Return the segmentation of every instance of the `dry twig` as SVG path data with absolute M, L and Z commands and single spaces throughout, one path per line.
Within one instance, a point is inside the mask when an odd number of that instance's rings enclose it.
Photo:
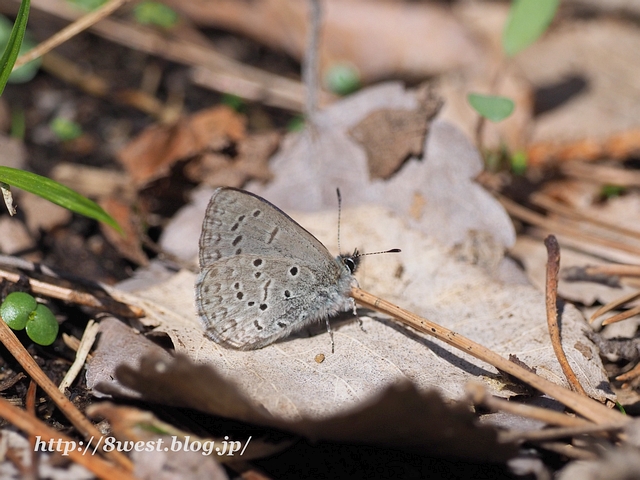
M 102 435 L 97 429 L 77 408 L 68 398 L 59 391 L 57 387 L 40 368 L 9 327 L 1 318 L 0 320 L 0 340 L 32 379 L 44 390 L 84 438 L 92 443 L 98 442 Z M 109 456 L 116 462 L 128 470 L 132 470 L 132 465 L 130 460 L 120 452 L 114 450 L 106 453 Z
M 560 265 L 560 249 L 557 240 L 553 235 L 549 235 L 544 242 L 547 249 L 548 257 L 546 275 L 546 311 L 548 328 L 554 352 L 566 378 L 569 383 L 574 390 L 586 396 L 587 395 L 577 378 L 570 365 L 567 359 L 561 343 L 561 335 L 558 323 L 557 298 L 558 276 Z
M 30 436 L 39 436 L 41 441 L 47 443 L 51 441 L 56 446 L 58 441 L 63 442 L 73 442 L 72 439 L 65 435 L 52 429 L 26 412 L 18 408 L 13 406 L 3 398 L 0 397 L 0 416 Z M 128 471 L 112 464 L 97 456 L 84 454 L 82 449 L 72 449 L 68 451 L 68 455 L 72 460 L 88 469 L 101 478 L 110 479 L 122 479 L 135 480 L 135 477 Z M 0 321 L 3 325 L 5 321 Z M 98 431 L 97 435 L 102 435 Z
M 628 422 L 629 418 L 614 410 L 610 409 L 596 401 L 551 382 L 513 362 L 509 361 L 496 353 L 473 341 L 435 323 L 412 313 L 375 296 L 363 290 L 354 287 L 351 291 L 352 297 L 360 304 L 388 315 L 421 332 L 426 333 L 487 363 L 515 377 L 559 401 L 569 408 L 588 419 L 598 424 Z

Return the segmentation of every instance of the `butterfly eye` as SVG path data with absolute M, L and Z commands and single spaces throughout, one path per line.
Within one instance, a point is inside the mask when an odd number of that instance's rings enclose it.
M 351 273 L 355 273 L 354 272 L 356 268 L 356 262 L 351 258 L 343 258 L 343 262 L 346 267 L 348 268 Z

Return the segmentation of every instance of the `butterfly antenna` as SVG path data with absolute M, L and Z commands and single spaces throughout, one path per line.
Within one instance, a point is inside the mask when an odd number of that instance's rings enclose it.
M 338 238 L 337 236 L 338 246 L 338 252 L 341 252 L 340 245 L 340 234 L 341 214 L 341 201 L 342 203 L 341 194 L 339 188 L 336 188 L 336 192 L 338 201 L 338 227 L 337 232 Z
M 396 248 L 394 249 L 390 249 L 390 250 L 374 252 L 366 253 L 354 252 L 353 258 L 354 257 L 360 257 L 364 256 L 381 254 L 392 253 L 400 253 L 401 251 L 402 250 Z

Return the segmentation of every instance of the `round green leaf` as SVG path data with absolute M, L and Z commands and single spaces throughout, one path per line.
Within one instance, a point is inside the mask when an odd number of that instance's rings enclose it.
M 55 340 L 58 334 L 59 326 L 53 314 L 49 308 L 42 304 L 38 304 L 35 310 L 26 323 L 26 332 L 30 339 L 39 344 L 45 346 L 52 344 Z
M 511 99 L 504 97 L 478 94 L 474 93 L 470 93 L 467 98 L 470 104 L 479 114 L 493 122 L 498 122 L 510 116 L 514 109 L 514 103 Z
M 360 89 L 360 77 L 358 69 L 350 63 L 338 63 L 340 64 L 333 65 L 327 72 L 325 76 L 325 84 L 328 90 L 339 95 L 346 95 Z
M 7 325 L 14 330 L 21 330 L 25 328 L 30 314 L 37 308 L 37 303 L 35 299 L 32 295 L 22 292 L 13 292 L 8 295 L 0 307 L 0 315 Z
M 68 119 L 61 117 L 56 117 L 50 121 L 50 127 L 54 133 L 60 140 L 64 141 L 68 141 L 76 139 L 82 135 L 82 127 L 78 123 Z
M 504 51 L 508 57 L 513 56 L 535 42 L 546 30 L 553 19 L 559 4 L 559 0 L 514 0 L 510 10 L 508 19 L 503 32 L 502 42 Z

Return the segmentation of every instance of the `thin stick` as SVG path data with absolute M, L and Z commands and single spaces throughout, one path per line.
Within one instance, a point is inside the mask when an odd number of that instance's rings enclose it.
M 40 368 L 15 335 L 5 322 L 0 317 L 0 340 L 25 370 L 30 377 L 45 391 L 63 413 L 76 428 L 83 437 L 92 443 L 98 442 L 102 435 L 97 429 L 77 408 L 65 395 L 64 396 Z M 116 462 L 128 470 L 132 470 L 133 466 L 130 460 L 120 452 L 114 450 L 105 454 L 109 456 Z
M 75 442 L 69 437 L 52 429 L 39 420 L 20 409 L 12 405 L 6 400 L 0 397 L 0 416 L 30 436 L 39 436 L 41 441 L 48 444 L 52 442 L 53 448 L 57 448 L 59 440 L 64 452 L 64 445 L 78 445 L 77 441 Z M 85 467 L 99 477 L 107 479 L 124 479 L 135 480 L 135 477 L 125 469 L 118 467 L 104 460 L 98 456 L 84 454 L 84 448 L 78 449 L 68 449 L 68 456 L 75 462 Z M 4 324 L 4 320 L 0 323 Z
M 111 0 L 94 11 L 87 14 L 69 25 L 18 58 L 15 63 L 14 69 L 19 67 L 45 54 L 93 25 L 109 15 L 129 0 Z
M 634 300 L 640 297 L 640 292 L 635 292 L 619 298 L 602 306 L 593 313 L 589 319 L 589 323 L 592 323 L 595 319 L 604 314 L 624 304 Z
M 569 364 L 562 346 L 560 330 L 558 323 L 557 299 L 558 276 L 560 265 L 560 249 L 557 240 L 554 235 L 549 235 L 544 242 L 547 249 L 548 259 L 546 273 L 546 305 L 547 323 L 553 349 L 557 359 L 568 382 L 574 390 L 586 396 L 587 395 Z
M 320 32 L 322 13 L 322 6 L 319 0 L 308 0 L 309 10 L 307 44 L 307 48 L 302 63 L 302 79 L 306 89 L 305 115 L 309 121 L 312 121 L 317 109 L 317 103 L 319 86 L 318 75 L 318 67 Z
M 639 363 L 631 370 L 627 372 L 616 377 L 617 382 L 618 381 L 627 382 L 636 378 L 640 375 L 640 363 Z
M 640 306 L 629 309 L 629 310 L 612 316 L 606 319 L 602 322 L 602 326 L 604 326 L 622 321 L 632 317 L 640 313 Z
M 523 431 L 512 431 L 502 432 L 499 436 L 500 441 L 507 443 L 519 441 L 546 441 L 569 437 L 574 437 L 579 435 L 596 434 L 620 431 L 624 425 L 616 424 L 609 424 L 595 425 L 591 424 L 586 426 L 554 428 L 541 430 Z
M 595 218 L 590 214 L 575 208 L 572 208 L 557 201 L 548 195 L 539 193 L 536 193 L 531 196 L 531 202 L 535 205 L 539 206 L 550 212 L 586 222 L 605 229 L 608 232 L 614 232 L 623 235 L 629 236 L 636 240 L 640 238 L 640 233 L 639 231 L 626 228 L 614 223 Z
M 351 290 L 352 297 L 360 304 L 386 314 L 419 331 L 430 335 L 483 361 L 507 373 L 512 375 L 542 392 L 556 399 L 567 407 L 598 424 L 618 422 L 629 422 L 629 418 L 614 410 L 610 409 L 596 401 L 555 384 L 516 364 L 505 359 L 496 353 L 479 344 L 437 324 L 401 308 L 354 286 Z
M 25 410 L 34 418 L 36 418 L 36 399 L 37 385 L 33 379 L 30 379 L 25 402 Z M 29 440 L 31 447 L 31 463 L 28 468 L 29 470 L 28 474 L 24 477 L 38 478 L 39 462 L 40 458 L 36 451 L 36 438 L 33 434 L 29 435 Z
M 73 382 L 84 365 L 88 354 L 94 343 L 99 329 L 99 324 L 90 319 L 84 331 L 79 347 L 76 352 L 76 356 L 73 363 L 65 375 L 58 387 L 60 392 L 65 393 L 65 391 Z
M 613 240 L 610 240 L 597 235 L 581 231 L 580 229 L 570 226 L 566 220 L 555 220 L 546 217 L 522 206 L 503 196 L 499 196 L 498 199 L 510 215 L 533 225 L 562 234 L 568 235 L 584 241 L 640 256 L 640 249 L 636 246 Z
M 580 417 L 571 416 L 553 410 L 524 404 L 517 402 L 513 402 L 498 398 L 490 394 L 485 386 L 478 382 L 470 382 L 465 387 L 466 391 L 470 398 L 471 402 L 476 405 L 480 405 L 494 412 L 505 412 L 540 421 L 550 425 L 559 425 L 565 427 L 578 427 L 593 426 L 593 423 Z
M 588 266 L 584 267 L 585 274 L 591 276 L 603 275 L 618 276 L 629 276 L 640 277 L 640 265 L 616 264 L 608 264 L 610 265 Z
M 107 297 L 101 299 L 89 293 L 82 292 L 69 288 L 59 286 L 46 282 L 35 279 L 29 278 L 29 285 L 32 290 L 36 294 L 58 299 L 77 304 L 96 308 L 107 311 L 120 316 L 128 317 L 144 317 L 145 313 L 141 308 L 133 306 L 129 306 L 115 299 Z M 5 270 L 0 269 L 0 277 L 10 281 L 17 284 L 22 278 L 19 274 Z M 115 289 L 105 289 L 106 293 L 113 296 L 117 290 Z

